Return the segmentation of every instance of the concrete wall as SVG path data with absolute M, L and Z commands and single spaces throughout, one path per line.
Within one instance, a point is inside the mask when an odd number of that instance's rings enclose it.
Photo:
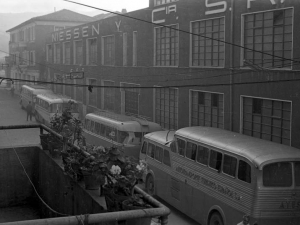
M 78 183 L 73 181 L 70 177 L 64 174 L 62 169 L 53 159 L 37 146 L 33 146 L 29 147 L 18 147 L 16 150 L 22 163 L 23 164 L 28 175 L 34 184 L 41 198 L 53 209 L 61 213 L 71 215 L 88 214 L 104 212 L 103 207 L 94 200 Z M 46 218 L 62 216 L 52 212 L 39 200 L 23 170 L 13 149 L 4 148 L 0 150 L 0 207 L 8 207 L 25 204 L 33 204 L 33 206 L 39 209 L 42 217 Z
M 8 207 L 25 204 L 30 201 L 34 195 L 33 189 L 28 180 L 21 165 L 20 164 L 16 155 L 14 149 L 8 148 L 0 149 L 0 207 Z M 39 149 L 36 147 L 19 147 L 15 149 L 20 159 L 24 166 L 27 173 L 31 180 L 34 180 L 37 175 L 38 156 L 36 153 Z
M 38 171 L 39 175 L 38 182 L 39 192 L 44 201 L 47 202 L 50 207 L 61 213 L 72 215 L 87 214 L 98 213 L 103 212 L 103 208 L 80 186 L 75 182 L 69 176 L 64 174 L 62 168 L 49 156 L 42 151 L 39 151 L 39 164 Z M 45 218 L 50 217 L 59 217 L 62 215 L 58 215 L 50 211 L 40 202 L 39 206 L 43 213 L 42 213 Z

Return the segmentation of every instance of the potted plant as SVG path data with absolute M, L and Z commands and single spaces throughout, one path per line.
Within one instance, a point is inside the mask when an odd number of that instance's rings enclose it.
M 91 156 L 84 158 L 81 162 L 80 168 L 83 175 L 84 180 L 86 189 L 99 189 L 100 187 L 101 186 L 105 184 L 105 179 L 107 172 L 107 159 L 105 150 L 103 147 L 99 147 L 91 145 L 85 147 L 86 153 L 87 151 L 90 155 Z
M 85 140 L 84 139 L 82 125 L 81 121 L 73 116 L 72 111 L 72 106 L 73 102 L 69 101 L 68 105 L 64 109 L 61 115 L 56 113 L 51 119 L 50 124 L 50 128 L 56 132 L 57 133 L 63 136 L 65 140 L 64 141 L 74 144 L 79 145 L 79 146 L 83 144 Z M 48 145 L 50 153 L 61 152 L 63 149 L 63 141 L 59 139 L 56 135 L 50 133 L 48 137 Z M 66 154 L 62 154 L 64 158 L 64 156 Z M 66 151 L 66 149 L 63 150 Z
M 138 184 L 142 177 L 146 173 L 147 167 L 146 163 L 143 159 L 138 163 L 130 157 L 122 157 L 120 151 L 116 148 L 112 147 L 109 152 L 109 158 L 107 163 L 109 170 L 107 174 L 107 184 L 105 185 L 106 189 L 111 190 L 110 193 L 106 193 L 105 197 L 109 207 L 112 206 L 111 211 L 123 209 L 123 205 L 135 203 L 133 204 L 138 205 L 146 209 L 149 205 L 144 202 L 141 198 L 141 196 L 134 193 L 134 186 Z M 124 204 L 122 203 L 127 200 Z

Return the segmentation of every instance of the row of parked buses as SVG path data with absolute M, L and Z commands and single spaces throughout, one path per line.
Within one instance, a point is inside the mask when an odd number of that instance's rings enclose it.
M 144 178 L 146 191 L 151 195 L 156 195 L 198 222 L 202 224 L 219 225 L 247 224 L 252 225 L 281 225 L 285 224 L 300 225 L 300 150 L 292 147 L 271 142 L 216 128 L 204 127 L 188 127 L 173 131 L 163 130 L 158 124 L 137 118 L 100 111 L 100 112 L 87 114 L 84 121 L 84 133 L 87 143 L 109 147 L 113 145 L 119 147 L 126 155 L 145 160 L 148 165 L 148 171 Z M 64 104 L 62 100 L 58 100 L 49 94 L 41 93 L 36 95 L 37 100 L 36 107 L 37 112 L 47 111 L 52 113 L 59 112 L 64 108 L 56 104 Z M 77 106 L 74 106 L 74 113 L 78 112 Z

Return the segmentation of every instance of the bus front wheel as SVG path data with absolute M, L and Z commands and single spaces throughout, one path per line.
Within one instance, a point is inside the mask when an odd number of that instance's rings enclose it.
M 146 180 L 146 191 L 149 195 L 153 196 L 155 192 L 154 179 L 152 175 L 149 175 Z
M 211 216 L 209 221 L 209 225 L 224 225 L 222 218 L 220 214 L 216 212 L 214 212 Z

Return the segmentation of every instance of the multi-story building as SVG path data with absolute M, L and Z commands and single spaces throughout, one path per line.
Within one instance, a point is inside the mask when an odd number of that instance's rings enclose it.
M 217 127 L 300 148 L 299 129 L 300 120 L 299 83 L 298 76 L 300 51 L 297 41 L 300 35 L 298 31 L 300 15 L 300 2 L 283 0 L 246 0 L 242 1 L 226 0 L 206 1 L 184 0 L 150 0 L 148 8 L 109 18 L 54 32 L 48 38 L 45 51 L 49 65 L 47 69 L 47 79 L 58 83 L 77 84 L 76 86 L 54 84 L 54 90 L 72 97 L 81 102 L 81 115 L 100 109 L 110 110 L 118 113 L 142 116 L 160 124 L 166 129 L 177 129 L 182 127 L 199 125 Z M 81 80 L 60 79 L 62 74 L 84 69 L 85 78 Z M 91 92 L 81 84 L 101 87 L 94 87 Z
M 7 77 L 18 79 L 36 80 L 40 80 L 40 74 L 43 73 L 45 65 L 45 55 L 44 51 L 45 41 L 45 37 L 51 32 L 82 24 L 93 20 L 91 17 L 68 10 L 64 9 L 53 13 L 42 16 L 32 18 L 8 30 L 10 34 L 9 50 L 11 67 L 8 71 Z M 18 90 L 23 82 L 14 82 Z

